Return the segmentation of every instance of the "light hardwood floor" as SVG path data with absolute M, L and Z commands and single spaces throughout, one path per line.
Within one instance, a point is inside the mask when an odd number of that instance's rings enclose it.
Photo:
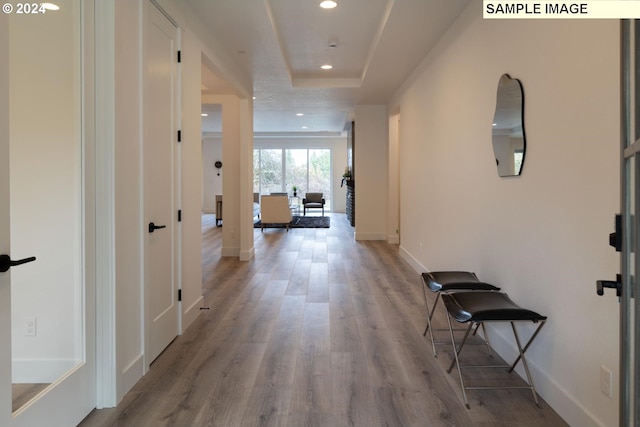
M 451 358 L 450 346 L 439 346 L 439 358 L 433 358 L 428 340 L 421 335 L 425 324 L 423 299 L 418 275 L 398 256 L 398 246 L 379 242 L 356 242 L 344 214 L 332 214 L 330 229 L 255 230 L 256 258 L 249 262 L 220 257 L 221 233 L 212 216 L 203 216 L 203 291 L 206 307 L 201 316 L 158 357 L 145 377 L 124 398 L 117 408 L 92 411 L 81 427 L 138 426 L 332 426 L 463 426 L 564 426 L 568 425 L 542 400 L 542 410 L 535 406 L 529 390 L 469 391 L 470 410 L 463 405 L 456 370 L 448 375 L 445 370 Z M 502 381 L 503 376 L 519 382 L 517 375 L 494 370 L 475 379 Z M 484 353 L 481 345 L 464 349 L 463 354 L 478 360 Z M 444 312 L 438 311 L 435 322 L 444 326 Z

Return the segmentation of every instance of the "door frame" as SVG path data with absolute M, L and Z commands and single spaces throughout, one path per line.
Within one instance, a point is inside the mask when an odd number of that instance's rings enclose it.
M 88 45 L 93 44 L 95 71 L 95 98 L 102 100 L 95 103 L 95 151 L 96 161 L 95 180 L 96 212 L 95 216 L 96 228 L 96 405 L 98 409 L 117 406 L 116 318 L 115 245 L 115 59 L 115 0 L 92 1 L 95 9 L 94 17 L 95 37 L 91 42 L 84 40 Z

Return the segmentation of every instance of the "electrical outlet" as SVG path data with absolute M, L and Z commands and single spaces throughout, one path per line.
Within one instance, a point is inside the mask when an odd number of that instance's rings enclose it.
M 612 372 L 607 368 L 601 365 L 600 378 L 600 386 L 601 392 L 611 399 L 613 396 L 613 383 Z
M 25 336 L 30 337 L 34 337 L 36 336 L 37 328 L 37 323 L 36 318 L 35 316 L 25 317 Z

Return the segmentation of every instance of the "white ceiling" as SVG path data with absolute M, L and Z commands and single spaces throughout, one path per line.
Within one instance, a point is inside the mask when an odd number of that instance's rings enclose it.
M 320 0 L 182 0 L 194 10 L 226 52 L 253 81 L 254 101 L 254 133 L 259 134 L 339 134 L 352 116 L 355 104 L 385 104 L 471 0 L 339 0 L 336 9 L 326 10 L 319 7 Z M 233 88 L 207 65 L 203 65 L 203 94 L 224 94 L 233 92 Z M 203 111 L 209 113 L 209 117 L 203 117 L 203 132 L 220 132 L 220 109 L 212 105 L 203 105 Z M 320 70 L 322 64 L 333 64 L 333 70 Z

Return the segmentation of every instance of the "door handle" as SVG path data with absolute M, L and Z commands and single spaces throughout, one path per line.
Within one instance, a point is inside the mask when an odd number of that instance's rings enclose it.
M 616 294 L 619 298 L 621 296 L 622 286 L 622 280 L 621 275 L 618 274 L 615 281 L 611 280 L 599 280 L 596 282 L 597 294 L 600 296 L 604 295 L 604 289 L 607 288 L 616 289 Z
M 31 262 L 35 261 L 37 257 L 31 257 L 13 261 L 9 255 L 4 254 L 0 256 L 0 272 L 4 272 L 8 271 L 11 267 Z
M 150 222 L 148 226 L 148 229 L 149 233 L 153 233 L 156 229 L 159 229 L 166 228 L 166 225 L 156 225 L 152 222 Z

